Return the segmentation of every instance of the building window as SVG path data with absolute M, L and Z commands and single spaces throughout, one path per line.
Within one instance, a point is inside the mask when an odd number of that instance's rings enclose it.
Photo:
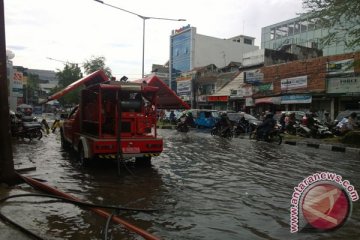
M 253 44 L 252 39 L 244 38 L 244 43 L 247 44 L 252 45 Z
M 275 28 L 271 28 L 270 31 L 270 39 L 275 39 Z
M 301 33 L 300 32 L 300 26 L 299 21 L 296 21 L 294 25 L 294 35 L 297 34 Z

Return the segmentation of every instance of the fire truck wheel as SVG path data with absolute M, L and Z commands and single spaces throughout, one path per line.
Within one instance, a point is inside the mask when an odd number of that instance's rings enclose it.
M 61 138 L 61 147 L 64 149 L 68 149 L 70 148 L 70 144 L 65 138 L 62 131 L 60 132 Z
M 82 166 L 86 166 L 86 165 L 89 161 L 89 159 L 87 158 L 85 158 L 85 154 L 84 149 L 82 145 L 80 145 L 78 154 L 78 158 L 79 162 Z
M 135 159 L 135 163 L 137 167 L 150 167 L 151 165 L 151 157 L 138 157 L 136 158 Z

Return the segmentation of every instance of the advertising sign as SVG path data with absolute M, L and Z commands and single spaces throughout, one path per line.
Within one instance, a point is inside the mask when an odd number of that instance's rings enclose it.
M 327 65 L 327 73 L 328 75 L 332 75 L 348 73 L 353 73 L 354 71 L 354 59 L 347 59 L 345 60 L 328 62 Z
M 12 83 L 12 96 L 17 97 L 22 97 L 23 95 L 23 85 L 24 77 L 22 72 L 14 72 L 14 75 Z
M 307 76 L 305 75 L 306 76 L 301 76 L 297 77 L 282 79 L 281 82 L 281 90 L 289 90 L 302 88 L 306 88 L 307 86 Z
M 234 91 L 230 93 L 235 93 L 236 91 L 236 94 L 231 94 L 231 97 L 245 97 L 252 96 L 253 93 L 252 88 L 253 87 L 243 87 L 241 88 L 240 88 L 235 91 Z
M 256 87 L 258 92 L 265 92 L 272 91 L 273 89 L 273 83 L 263 83 L 265 84 L 261 84 Z
M 342 78 L 331 78 L 327 79 L 327 93 L 355 93 L 355 92 L 359 93 L 360 91 L 360 77 L 344 77 Z
M 227 102 L 229 98 L 228 96 L 208 96 L 208 101 L 211 102 Z
M 184 80 L 180 81 L 177 81 L 177 94 L 180 95 L 191 95 L 192 83 L 192 81 L 190 80 Z
M 285 96 L 281 96 L 281 104 L 299 104 L 303 103 L 307 104 L 312 102 L 312 96 L 310 95 L 287 95 Z
M 252 84 L 256 84 L 262 82 L 264 77 L 264 74 L 260 72 L 258 70 L 256 71 L 245 71 L 244 74 L 244 82 Z

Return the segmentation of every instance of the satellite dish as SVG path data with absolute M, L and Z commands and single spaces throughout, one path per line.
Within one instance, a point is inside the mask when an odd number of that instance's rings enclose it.
M 15 56 L 15 54 L 10 50 L 6 50 L 6 56 L 7 56 L 9 60 L 14 58 Z

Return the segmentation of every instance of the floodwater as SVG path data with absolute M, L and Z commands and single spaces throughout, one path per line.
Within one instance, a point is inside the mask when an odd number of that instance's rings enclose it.
M 28 143 L 20 142 L 13 145 L 15 162 L 18 168 L 36 166 L 36 171 L 28 171 L 25 175 L 45 180 L 48 184 L 77 197 L 98 204 L 116 205 L 136 208 L 159 209 L 152 213 L 120 211 L 121 217 L 163 239 L 327 239 L 356 239 L 360 234 L 360 201 L 354 202 L 352 215 L 343 227 L 334 232 L 326 233 L 303 233 L 291 234 L 289 226 L 290 202 L 294 187 L 307 176 L 320 171 L 333 171 L 349 181 L 360 191 L 359 156 L 290 145 L 277 145 L 237 138 L 226 140 L 212 136 L 206 132 L 177 133 L 173 130 L 159 130 L 159 134 L 163 136 L 165 145 L 164 152 L 158 157 L 153 159 L 152 168 L 137 168 L 129 163 L 126 168 L 122 167 L 119 176 L 116 163 L 92 164 L 86 168 L 80 167 L 74 154 L 61 150 L 59 135 L 52 134 L 39 141 Z M 73 205 L 36 197 L 28 197 L 9 201 L 2 205 L 1 212 L 28 229 L 47 239 L 103 239 L 106 220 L 92 212 Z M 113 239 L 143 239 L 118 225 L 111 224 L 108 230 Z M 0 189 L 1 196 L 36 191 L 28 185 L 23 184 L 14 189 Z

